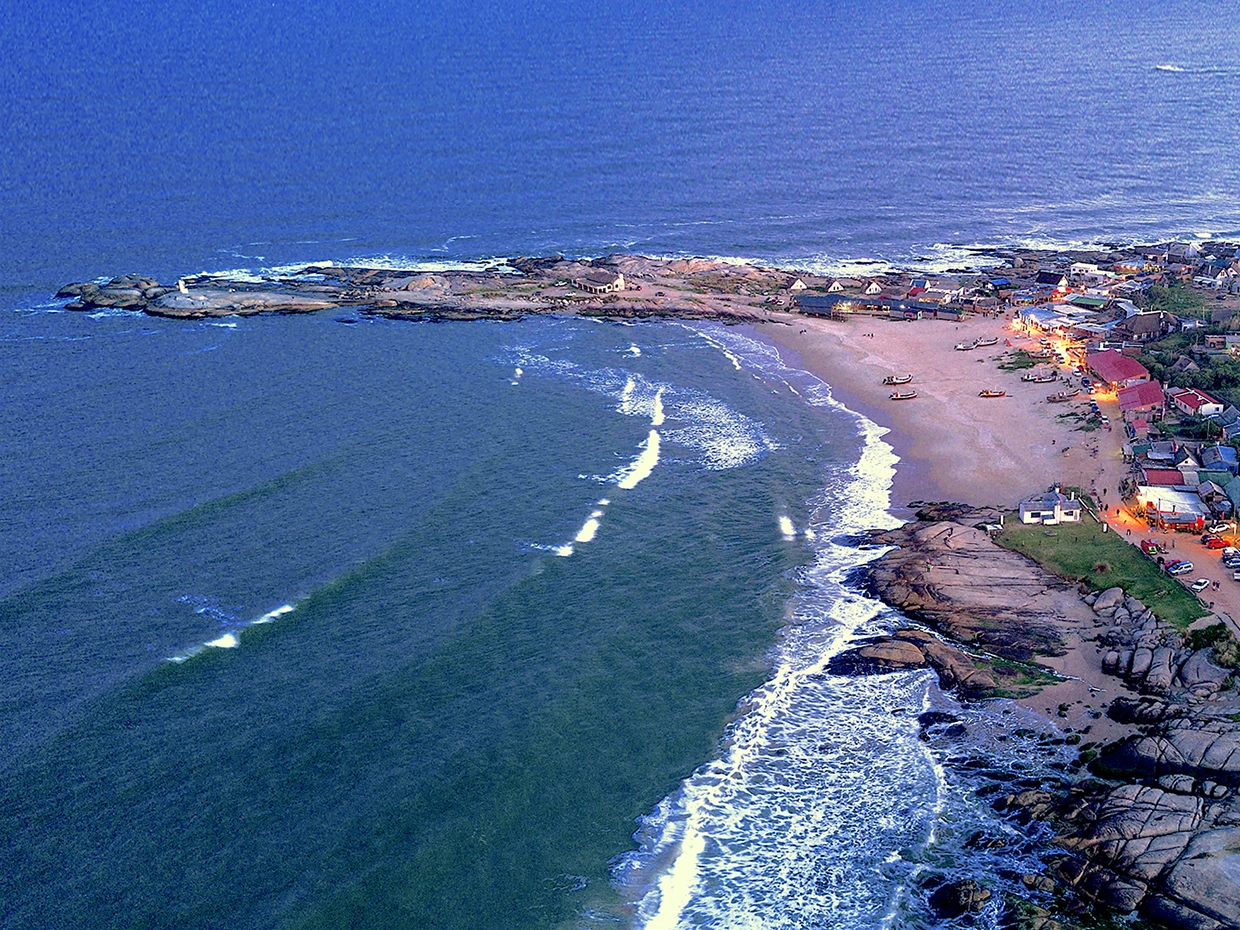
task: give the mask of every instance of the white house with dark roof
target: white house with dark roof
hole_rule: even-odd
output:
[[[1074,497],[1068,498],[1058,491],[1050,491],[1038,498],[1020,503],[1019,512],[1022,523],[1031,524],[1056,525],[1063,523],[1080,522],[1083,508],[1081,502]]]

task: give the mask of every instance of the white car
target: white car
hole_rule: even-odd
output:
[[[1199,578],[1190,585],[1190,590],[1194,593],[1199,593],[1203,591],[1211,585],[1211,580],[1204,578]]]
[[[1223,523],[1219,522],[1212,525],[1207,528],[1207,532],[1214,534],[1221,534],[1226,533],[1231,529],[1231,525],[1227,523]]]

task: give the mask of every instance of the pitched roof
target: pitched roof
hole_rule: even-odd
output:
[[[1119,382],[1138,378],[1149,380],[1149,372],[1136,360],[1126,356],[1116,350],[1108,350],[1087,355],[1087,365],[1101,377],[1105,382]]]
[[[1039,271],[1035,278],[1035,283],[1041,285],[1048,285],[1058,287],[1066,283],[1067,279],[1065,275],[1059,272],[1043,271]]]
[[[1206,393],[1193,388],[1183,388],[1170,391],[1167,396],[1172,400],[1187,407],[1195,413],[1204,405],[1211,404],[1222,406],[1221,402]]]
[[[1152,406],[1158,406],[1165,403],[1165,397],[1160,383],[1155,381],[1149,381],[1136,384],[1120,390],[1117,395],[1121,411],[1125,412],[1135,409]]]

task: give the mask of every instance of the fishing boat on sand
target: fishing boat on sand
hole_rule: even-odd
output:
[[[890,394],[890,400],[902,400],[913,399],[917,397],[917,393],[915,390],[903,391],[895,391]]]
[[[986,338],[977,338],[974,343],[975,347],[985,347],[997,345],[998,341],[998,337],[990,337]]]
[[[1056,403],[1059,402],[1065,402],[1079,395],[1081,390],[1077,389],[1072,391],[1061,391],[1056,394],[1047,396],[1048,402]]]
[[[889,375],[884,379],[883,384],[888,385],[901,385],[910,383],[913,377],[912,374],[903,374],[901,375]]]
[[[1022,382],[1039,383],[1047,383],[1056,381],[1059,375],[1055,372],[1051,371],[1049,372],[1030,372],[1021,376]]]
[[[968,351],[977,347],[977,342],[975,341],[970,343],[966,343],[962,342],[955,345],[955,349],[958,351]]]
[[[1002,390],[992,390],[988,389],[986,390],[979,391],[979,397],[992,398],[1003,397],[1006,395],[1006,391]]]
[[[1027,353],[1030,358],[1037,359],[1049,359],[1054,357],[1054,353],[1048,349],[1041,349],[1033,351]]]

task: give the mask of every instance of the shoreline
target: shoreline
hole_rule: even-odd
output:
[[[865,317],[837,321],[792,316],[754,328],[829,385],[836,400],[880,426],[897,456],[889,512],[910,522],[897,530],[874,534],[874,541],[894,548],[866,568],[868,592],[912,621],[888,636],[870,638],[832,660],[832,672],[854,676],[930,666],[962,702],[999,696],[1013,683],[1025,687],[1010,696],[1035,714],[1082,754],[1058,784],[997,789],[996,807],[1021,820],[1049,821],[1063,857],[1049,856],[1046,873],[1021,876],[1033,896],[1004,902],[1014,926],[1033,928],[1089,915],[1136,914],[1176,930],[1215,930],[1240,925],[1240,886],[1232,874],[1240,861],[1240,804],[1240,704],[1226,672],[1212,663],[1210,649],[1186,647],[1184,633],[1157,620],[1145,605],[1118,588],[1096,593],[1054,575],[975,528],[1058,482],[1104,498],[1126,472],[1119,428],[1083,438],[1042,395],[1059,386],[1019,382],[1019,372],[998,370],[955,348],[958,341],[997,336],[998,343],[982,361],[994,363],[1005,350],[1032,347],[1032,340],[1006,330],[1003,318],[905,323]],[[884,376],[912,372],[918,399],[893,403]],[[1158,666],[1120,674],[1124,645],[1160,657]],[[1058,676],[1052,683],[1009,677],[1011,660],[1034,663]],[[914,514],[909,501],[954,501],[967,506]],[[944,885],[963,900],[988,895],[976,882]],[[977,397],[982,380],[1007,392],[1001,399]],[[1116,403],[1103,404],[1104,421],[1119,420]]]

